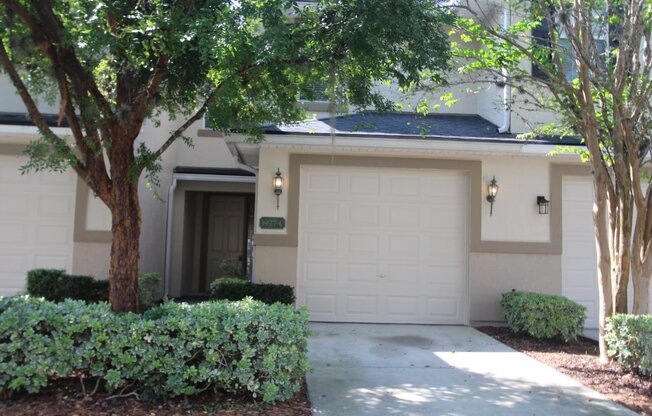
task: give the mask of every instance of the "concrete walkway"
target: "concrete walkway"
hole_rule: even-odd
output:
[[[307,376],[308,389],[315,415],[353,416],[364,415],[547,415],[559,416],[574,415],[631,415],[635,414],[547,366],[516,351],[469,327],[405,325],[337,324],[311,323],[313,334],[309,342],[309,358],[316,371]]]

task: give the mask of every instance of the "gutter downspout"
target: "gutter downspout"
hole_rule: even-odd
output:
[[[165,250],[165,267],[164,271],[165,275],[164,286],[164,299],[169,298],[169,294],[171,275],[171,259],[172,241],[171,236],[172,236],[174,200],[174,192],[177,186],[177,178],[173,174],[172,182],[168,192],[168,199],[167,197],[168,204],[166,226],[166,235],[165,239],[166,243]]]
[[[503,75],[503,80],[505,84],[503,88],[503,120],[501,125],[497,129],[497,133],[507,133],[510,131],[511,123],[511,96],[512,94],[511,87],[508,83],[508,78],[509,74],[507,69],[504,67],[502,71]],[[502,25],[505,32],[511,27],[511,8],[509,4],[506,4],[503,10],[503,21]]]

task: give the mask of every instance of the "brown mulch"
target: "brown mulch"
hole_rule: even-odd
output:
[[[577,340],[565,344],[560,342],[544,340],[538,340],[529,336],[511,333],[509,329],[504,327],[478,327],[477,329],[518,351],[522,352],[573,378],[582,384],[601,393],[611,400],[619,403],[643,415],[652,416],[652,377],[646,377],[630,373],[624,370],[618,363],[612,362],[605,364],[600,364],[598,345],[596,341],[581,337]]]
[[[208,415],[231,416],[307,416],[312,414],[305,383],[300,392],[288,401],[271,405],[255,402],[251,399],[215,392],[207,392],[196,396],[168,401],[164,403],[139,400],[134,397],[107,400],[109,394],[97,394],[91,397],[85,397],[81,394],[79,384],[76,380],[65,379],[57,381],[37,394],[16,396],[8,400],[0,400],[0,414],[16,416],[121,416],[125,415],[136,416]]]

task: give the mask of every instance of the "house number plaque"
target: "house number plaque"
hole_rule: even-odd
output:
[[[281,217],[261,217],[259,221],[259,225],[261,229],[285,229],[285,219]]]

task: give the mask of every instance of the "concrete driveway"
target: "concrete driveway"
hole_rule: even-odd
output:
[[[547,366],[516,351],[469,327],[407,325],[339,324],[313,323],[313,335],[309,342],[309,358],[316,371],[307,376],[308,389],[314,415],[483,415],[551,415],[555,416],[576,415],[631,415],[635,414]]]

